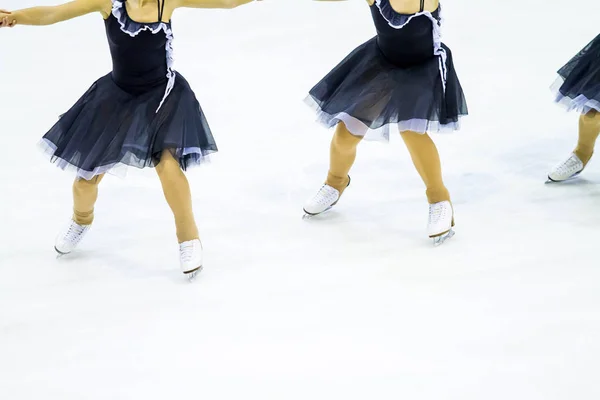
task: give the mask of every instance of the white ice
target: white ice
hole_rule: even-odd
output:
[[[180,275],[172,219],[153,170],[130,170],[125,179],[110,177],[102,183],[94,227],[77,252],[57,261],[53,248],[54,234],[70,218],[72,176],[54,167],[35,149],[36,142],[88,87],[111,67],[102,21],[96,14],[47,28],[21,27],[0,30],[0,135],[3,150],[0,165],[0,400],[42,399],[207,399],[542,400],[588,400],[600,398],[600,268],[597,256],[600,218],[600,167],[593,161],[580,180],[561,185],[543,185],[549,168],[567,156],[576,142],[577,115],[557,108],[548,89],[558,69],[598,33],[598,0],[446,1],[444,42],[450,46],[471,109],[460,133],[436,137],[456,210],[456,237],[435,249],[426,236],[427,205],[422,184],[399,137],[389,144],[364,143],[352,173],[353,184],[332,212],[309,221],[302,221],[302,203],[318,189],[327,172],[330,132],[318,125],[302,101],[307,91],[353,48],[372,37],[374,30],[365,1],[323,4],[306,0],[268,0],[231,11],[179,10],[174,17],[176,68],[192,83],[220,147],[211,164],[189,172],[195,208],[206,252],[204,271],[192,285]],[[0,6],[9,9],[57,2],[53,0],[5,0]]]

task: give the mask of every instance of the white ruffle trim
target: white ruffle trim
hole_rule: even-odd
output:
[[[422,134],[429,133],[447,133],[456,131],[460,129],[460,120],[461,116],[458,116],[458,121],[447,124],[442,124],[438,121],[432,121],[425,119],[415,118],[392,123],[388,123],[377,129],[372,129],[358,119],[344,112],[334,115],[324,112],[312,96],[309,95],[304,101],[309,107],[315,111],[318,117],[318,121],[327,127],[334,127],[339,121],[343,122],[351,133],[357,136],[362,136],[365,140],[382,141],[389,142],[390,132],[395,126],[395,132],[401,132],[410,131]]]
[[[56,145],[47,139],[43,138],[38,142],[38,146],[51,161],[55,162],[58,167],[63,170],[75,171],[77,177],[87,180],[91,180],[95,176],[107,173],[120,177],[125,177],[128,166],[140,166],[145,165],[145,160],[138,158],[132,152],[127,152],[123,158],[123,161],[115,163],[99,166],[90,171],[82,169],[55,155],[57,149]],[[177,149],[175,156],[180,157],[192,154],[197,154],[201,156],[202,163],[210,161],[209,155],[203,153],[202,149],[195,147],[188,147],[190,148]],[[186,169],[194,165],[200,165],[200,161],[195,161],[186,165]]]
[[[442,45],[441,34],[442,15],[441,4],[438,8],[438,12],[439,20],[434,17],[430,11],[419,12],[410,16],[399,15],[391,6],[388,0],[376,0],[376,5],[380,13],[392,28],[397,29],[402,29],[407,25],[415,18],[422,16],[426,16],[432,23],[432,27],[434,47],[434,55],[439,56],[439,63],[440,75],[442,82],[444,93],[446,89],[447,73],[447,54]],[[395,15],[399,18],[394,18]]]
[[[564,79],[559,75],[551,86],[551,90],[555,95],[555,102],[563,106],[568,111],[576,111],[583,114],[586,114],[593,110],[600,112],[600,102],[593,99],[589,99],[585,96],[581,94],[574,98],[568,96],[564,96],[560,91],[560,87],[564,84]]]
[[[165,93],[156,111],[157,114],[164,102],[169,95],[173,88],[175,83],[176,74],[173,68],[174,64],[173,51],[173,34],[169,25],[161,21],[161,22],[147,24],[143,24],[132,21],[131,25],[135,27],[135,30],[131,31],[127,29],[127,17],[123,12],[124,3],[117,0],[113,0],[112,13],[119,23],[123,32],[133,37],[137,36],[141,31],[150,30],[152,34],[155,34],[162,30],[165,34],[167,39],[166,46],[167,79],[168,79]]]

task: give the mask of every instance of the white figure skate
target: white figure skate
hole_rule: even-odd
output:
[[[574,178],[578,176],[584,169],[584,165],[583,163],[576,154],[572,153],[566,160],[556,166],[549,174],[547,183],[557,183],[569,180]]]
[[[338,203],[340,196],[340,192],[336,189],[329,185],[324,184],[319,190],[314,197],[313,197],[306,202],[303,208],[305,214],[303,218],[307,219],[325,212],[329,210]],[[350,176],[349,179],[347,187],[350,185]]]
[[[92,225],[78,225],[75,221],[71,220],[67,226],[58,234],[56,238],[54,247],[59,257],[71,253],[77,246],[89,230]]]
[[[203,250],[202,245],[199,239],[196,239],[180,243],[180,266],[182,271],[191,282],[203,268]]]
[[[454,214],[452,205],[448,200],[429,205],[428,236],[433,239],[434,246],[438,246],[454,236],[453,225],[454,227]]]

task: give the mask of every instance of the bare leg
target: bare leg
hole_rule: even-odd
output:
[[[581,115],[579,121],[579,136],[577,146],[574,152],[583,163],[585,167],[593,155],[596,140],[600,134],[600,112],[594,111],[590,111],[589,113]]]
[[[165,198],[174,215],[177,236],[179,243],[199,239],[199,235],[193,213],[191,193],[188,181],[178,162],[173,156],[169,150],[164,150],[161,156],[161,159],[156,168],[163,190]]]
[[[363,137],[356,136],[349,132],[344,123],[340,122],[337,126],[330,147],[330,167],[327,178],[326,183],[339,191],[341,195],[349,183],[349,179],[348,174],[356,158],[357,147]]]
[[[98,175],[89,180],[78,178],[73,182],[73,199],[74,203],[72,220],[80,225],[91,225],[94,218],[94,208],[98,195],[98,185],[105,175]]]
[[[414,164],[426,187],[426,193],[429,203],[432,204],[444,201],[450,201],[450,195],[443,182],[440,157],[436,147],[429,135],[408,131],[403,131],[401,135],[408,149]]]

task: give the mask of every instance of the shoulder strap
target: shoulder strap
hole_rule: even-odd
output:
[[[162,22],[162,18],[164,13],[165,0],[157,0],[158,6],[158,21],[161,22]]]
[[[420,12],[423,12],[424,10],[424,4],[425,0],[421,0],[420,3]]]

